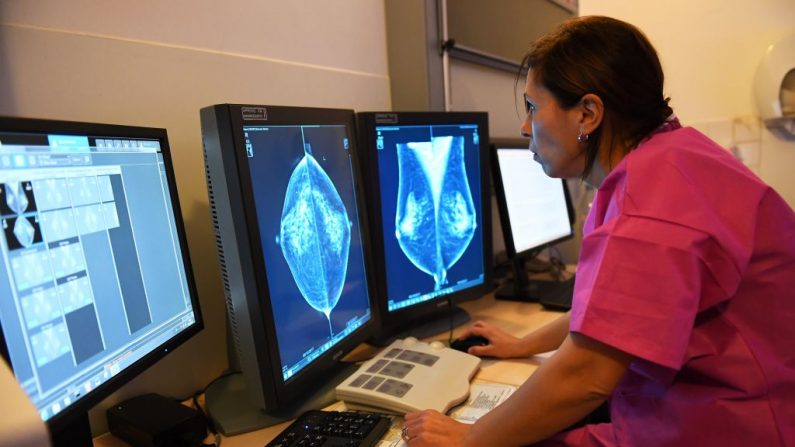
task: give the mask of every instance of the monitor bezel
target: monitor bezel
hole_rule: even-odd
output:
[[[564,193],[570,227],[570,231],[568,235],[536,245],[521,251],[516,251],[511,225],[499,161],[498,154],[498,149],[528,150],[528,157],[532,156],[529,147],[529,139],[495,139],[490,142],[490,148],[492,164],[492,176],[499,217],[506,253],[509,259],[517,257],[533,257],[538,251],[564,241],[571,239],[575,236],[575,229],[574,225],[576,218],[574,209],[567,184],[565,179],[559,179]]]
[[[386,267],[384,262],[374,263],[377,280],[377,308],[381,322],[381,335],[384,336],[404,329],[428,316],[446,311],[449,307],[458,303],[479,298],[493,290],[493,252],[491,218],[490,155],[489,147],[488,114],[484,112],[358,112],[357,119],[364,171],[367,184],[366,190],[370,213],[371,242],[375,259],[384,259],[384,237],[380,191],[380,180],[377,151],[375,141],[376,134],[375,127],[382,125],[444,125],[477,124],[479,133],[480,201],[483,242],[482,247],[484,279],[483,283],[467,289],[436,297],[420,303],[389,312],[388,305]]]
[[[229,104],[221,107],[227,110],[232,132],[241,202],[249,245],[248,250],[254,273],[254,281],[257,293],[246,296],[249,310],[254,309],[251,318],[256,317],[253,336],[257,337],[256,326],[263,329],[264,340],[258,341],[267,347],[268,354],[260,358],[259,370],[270,372],[270,377],[259,374],[268,411],[279,412],[312,392],[320,381],[331,373],[342,369],[346,365],[339,360],[368,338],[377,324],[377,315],[373,308],[373,281],[371,275],[371,255],[369,249],[369,230],[359,164],[354,110],[307,107]],[[285,381],[282,374],[282,361],[278,346],[273,310],[271,303],[265,264],[252,186],[251,175],[245,150],[244,126],[266,126],[272,125],[344,125],[348,129],[353,178],[364,262],[370,313],[369,321]],[[244,119],[241,110],[245,107],[267,109],[267,119]],[[261,360],[266,361],[270,365],[262,365]],[[274,396],[267,396],[270,391]]]
[[[203,329],[204,325],[195,282],[178,194],[166,128],[158,128],[85,122],[13,117],[0,117],[0,130],[12,132],[69,135],[77,135],[82,136],[154,139],[159,141],[168,184],[173,215],[181,250],[187,283],[196,322],[149,353],[46,421],[51,433],[55,433],[66,429],[75,422],[87,418],[88,411],[114,392],[142,373]],[[12,368],[3,331],[0,330],[0,354]]]

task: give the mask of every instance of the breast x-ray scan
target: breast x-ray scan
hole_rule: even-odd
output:
[[[305,300],[311,307],[324,314],[329,321],[329,333],[333,335],[330,314],[338,302],[346,277],[350,243],[350,233],[351,225],[345,205],[330,178],[310,152],[310,144],[306,143],[304,156],[292,172],[286,189],[278,242],[296,284]]]
[[[464,163],[464,136],[439,136],[427,141],[397,143],[398,167],[398,195],[395,216],[395,235],[403,252],[416,267],[432,276],[435,284],[435,290],[439,290],[447,281],[447,270],[459,260],[471,241],[477,225],[474,206]]]
[[[376,128],[383,232],[389,306],[393,310],[430,299],[437,295],[470,286],[483,280],[483,255],[481,246],[472,240],[480,240],[482,229],[479,153],[479,134],[477,125],[406,125],[402,126],[381,126]],[[402,278],[396,282],[389,278]]]
[[[353,172],[347,128],[340,125],[321,126],[251,126],[243,128],[252,187],[271,303],[285,380],[369,320],[370,316],[361,232],[358,221]]]

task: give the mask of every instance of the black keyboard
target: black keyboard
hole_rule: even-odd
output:
[[[556,281],[534,281],[534,284],[537,288],[537,294],[539,303],[546,308],[554,310],[567,311],[571,308],[574,285],[574,278],[558,282]]]
[[[271,442],[265,447],[286,447],[290,446],[313,447],[326,447],[339,446],[352,447],[359,446],[364,447],[375,446],[391,425],[391,420],[388,416],[366,413],[328,411],[322,410],[310,410],[300,416]]]

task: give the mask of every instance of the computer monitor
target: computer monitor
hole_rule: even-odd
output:
[[[202,325],[175,184],[166,131],[162,129],[17,118],[0,118],[0,286],[0,349],[5,360],[9,362],[18,381],[49,426],[55,445],[92,445],[87,410],[198,332]]]
[[[369,254],[364,243],[368,236],[357,161],[353,110],[224,104],[205,107],[200,112],[210,204],[231,329],[242,376],[233,376],[206,391],[209,414],[226,434],[234,434],[277,423],[310,408],[318,408],[334,401],[334,387],[356,369],[340,359],[369,336],[374,323],[369,280]],[[250,400],[250,408],[241,406]]]
[[[513,281],[495,290],[495,297],[500,298],[533,301],[538,301],[537,291],[529,280],[525,262],[535,257],[543,249],[573,237],[574,233],[573,223],[575,217],[565,180],[547,176],[541,165],[534,160],[527,140],[494,140],[491,144],[493,176],[496,198],[507,255],[510,260],[513,271]]]
[[[374,343],[385,344],[395,338],[411,335],[420,338],[443,332],[468,320],[468,314],[454,305],[462,300],[480,297],[492,289],[491,203],[489,186],[488,117],[484,112],[366,112],[357,115],[361,139],[371,221],[373,247],[378,281],[377,302],[382,324]]]

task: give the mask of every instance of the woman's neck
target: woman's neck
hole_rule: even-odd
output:
[[[595,160],[593,164],[592,168],[588,176],[584,180],[585,183],[595,189],[598,189],[603,181],[607,174],[604,170],[599,160]]]
[[[598,157],[594,162],[592,169],[589,175],[585,180],[587,184],[597,189],[599,188],[604,180],[616,166],[620,163],[630,150],[622,145],[615,145],[611,150],[607,148],[600,148]]]

